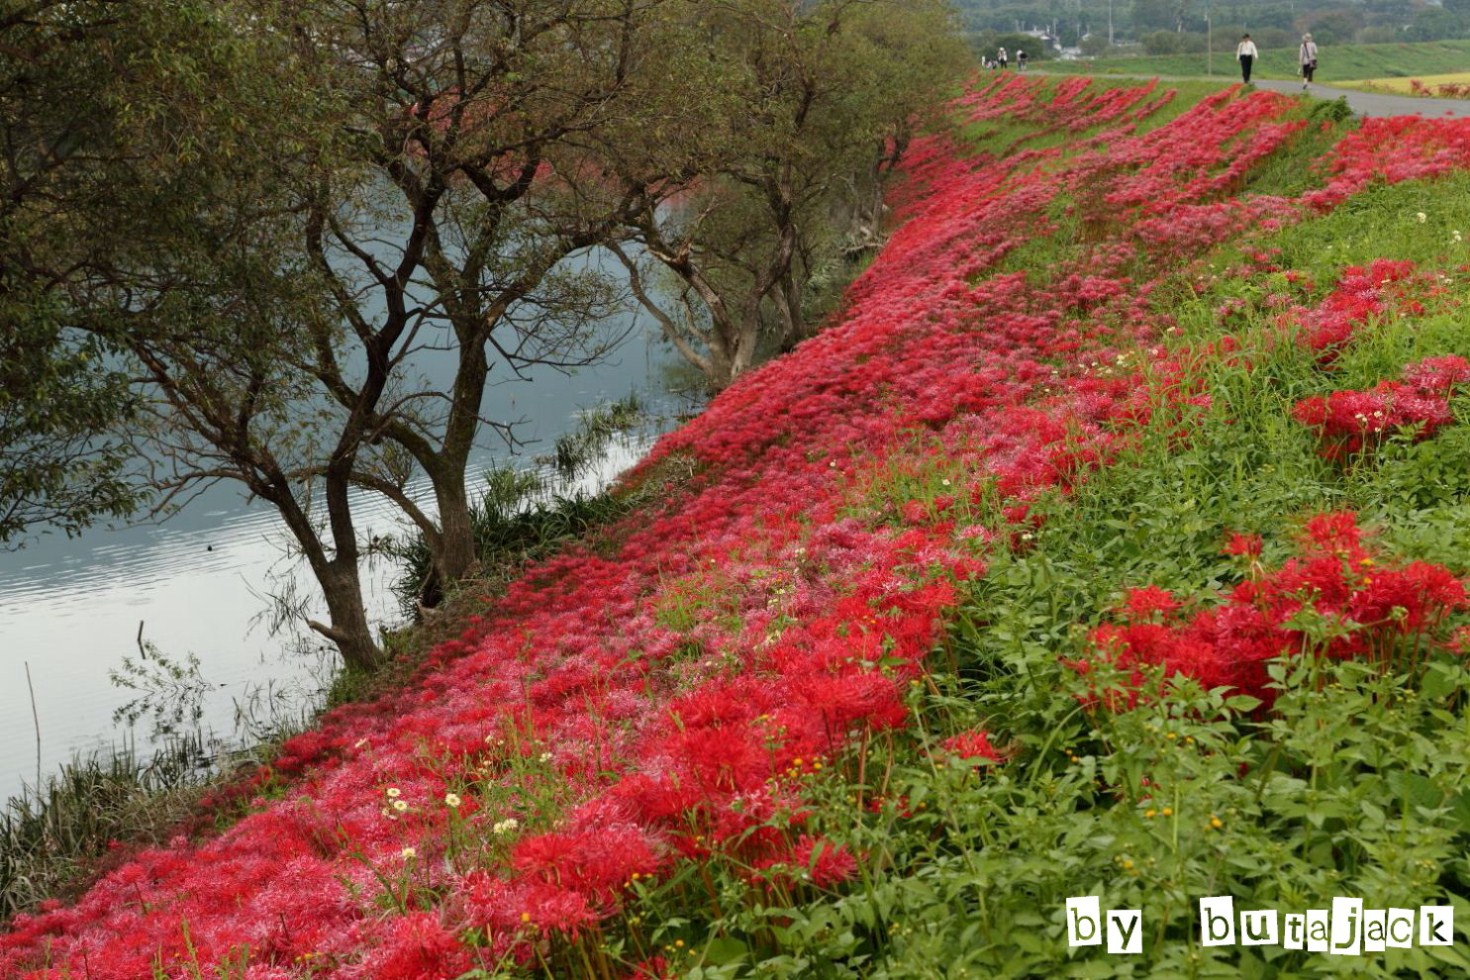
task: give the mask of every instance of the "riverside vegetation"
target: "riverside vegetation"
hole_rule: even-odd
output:
[[[423,623],[425,592],[449,608],[437,615],[452,620],[460,598],[458,588],[445,591],[435,578],[421,537],[387,539],[380,547],[401,564],[394,589],[407,625],[386,632],[385,641],[395,655],[390,671],[367,673],[346,667],[322,681],[325,697],[305,702],[258,687],[235,704],[234,730],[225,737],[199,726],[199,699],[211,687],[198,656],[174,657],[138,636],[139,657],[125,657],[119,670],[109,671],[113,684],[132,693],[132,700],[114,711],[113,724],[125,723],[130,734],[141,720],[150,723],[152,750],[140,753],[134,740],[76,757],[53,776],[38,779],[0,809],[0,918],[31,907],[48,897],[69,896],[117,861],[124,844],[162,843],[190,818],[200,798],[237,771],[270,762],[284,740],[311,726],[317,710],[371,697],[404,683],[422,651],[443,632]],[[523,470],[500,467],[485,474],[478,504],[471,506],[477,549],[474,595],[480,599],[513,581],[527,563],[572,538],[581,537],[640,504],[636,494],[560,492],[557,485],[585,474],[612,441],[661,423],[648,415],[636,395],[582,413],[575,427],[555,441],[553,454],[537,461],[552,468]]]
[[[1198,897],[1230,894],[1241,908],[1316,909],[1345,894],[1375,906],[1454,905],[1459,941],[1470,926],[1466,568],[1470,528],[1470,336],[1465,330],[1470,124],[1417,118],[1350,122],[1339,106],[1256,91],[990,76],[953,103],[964,133],[916,141],[894,204],[904,221],[849,294],[839,323],[731,386],[624,479],[623,493],[658,487],[649,503],[530,569],[432,650],[411,682],[373,702],[341,707],[205,804],[223,826],[134,853],[79,900],[15,917],[0,940],[0,972],[35,977],[790,977],[1446,975],[1470,967],[1460,943],[1344,958],[1271,947],[1201,947],[1194,917]],[[1079,894],[1143,912],[1143,953],[1129,957],[1066,947],[1063,901]]]

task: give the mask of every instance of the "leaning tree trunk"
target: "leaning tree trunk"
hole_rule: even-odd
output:
[[[386,662],[387,654],[376,642],[366,616],[360,578],[355,560],[349,564],[338,558],[328,562],[324,568],[313,568],[325,597],[331,621],[329,627],[311,620],[309,625],[332,641],[340,652],[344,662],[350,668],[368,671],[375,670]]]
[[[287,480],[277,471],[265,495],[278,509],[305,556],[326,601],[330,623],[307,620],[310,628],[333,642],[348,668],[373,671],[387,661],[387,655],[375,641],[366,613],[358,561],[359,555],[351,514],[347,480],[332,466],[326,476],[325,495],[333,547],[330,554],[316,527],[293,493]]]

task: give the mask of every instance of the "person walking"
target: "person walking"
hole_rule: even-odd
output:
[[[1243,82],[1249,85],[1254,61],[1258,56],[1258,51],[1248,33],[1243,35],[1238,45],[1236,54],[1241,66]]]
[[[1026,70],[1028,57],[1026,52],[1023,48],[1017,51],[1017,59],[1018,71],[1023,72]]]
[[[1008,67],[1008,57],[1006,49],[1003,46],[998,49],[997,59],[1000,69],[1005,71]]]
[[[1299,60],[1303,82],[1303,89],[1306,90],[1312,81],[1317,65],[1318,50],[1316,45],[1313,41],[1310,32],[1302,35],[1302,41],[1299,50]]]

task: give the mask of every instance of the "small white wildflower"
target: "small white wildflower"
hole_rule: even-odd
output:
[[[392,804],[393,809],[401,813],[407,811],[409,807],[408,802],[401,800],[394,800]]]
[[[511,832],[518,828],[519,824],[517,818],[511,817],[495,823],[492,827],[492,833],[498,836],[506,834]]]
[[[456,793],[447,793],[444,799],[445,804],[452,808],[458,808],[462,803],[462,799]]]
[[[554,755],[550,752],[543,752],[539,757],[539,761],[542,763],[549,763],[552,759]]]
[[[1424,223],[1427,221],[1427,217],[1426,213],[1422,212],[1417,212],[1415,217],[1418,223]]]
[[[386,790],[387,797],[391,799],[397,799],[401,794],[401,790],[395,787],[391,787]]]
[[[401,855],[404,860],[411,859],[416,857],[416,849],[410,846],[402,849]]]

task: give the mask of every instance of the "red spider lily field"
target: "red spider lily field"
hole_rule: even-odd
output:
[[[77,901],[15,917],[0,937],[0,975],[42,978],[931,977],[1461,975],[1470,965],[1470,671],[1470,308],[1470,122],[1408,118],[1350,121],[1339,106],[1256,91],[1012,77],[984,81],[955,102],[956,127],[915,143],[892,197],[895,230],[824,333],[741,379],[624,478],[625,492],[659,486],[658,502],[526,573],[390,698],[334,710],[264,769],[226,786],[169,846],[130,854]],[[1359,898],[1366,909],[1453,908],[1448,941],[1374,950],[1366,926],[1357,955],[1201,940],[1200,899],[1220,896],[1242,909],[1297,913]],[[1139,912],[1136,953],[1069,943],[1068,898]]]

